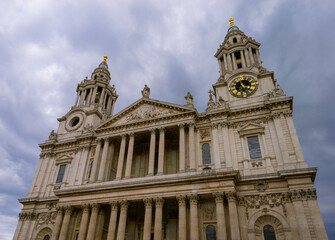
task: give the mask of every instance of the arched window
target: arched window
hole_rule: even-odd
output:
[[[206,228],[206,240],[216,240],[216,230],[214,226],[212,225],[208,225]]]
[[[211,148],[209,144],[207,143],[206,143],[202,145],[202,164],[210,164],[211,162]]]
[[[93,161],[91,161],[91,163],[89,165],[88,178],[88,180],[91,176],[91,173],[93,165]]]
[[[45,235],[43,239],[44,240],[50,240],[50,236],[49,235]]]
[[[237,40],[234,36],[233,41],[233,43],[237,43]]]
[[[275,232],[273,227],[270,225],[266,225],[263,227],[264,239],[265,240],[276,240]]]

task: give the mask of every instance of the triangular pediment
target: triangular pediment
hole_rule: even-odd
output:
[[[102,128],[117,126],[139,122],[148,121],[155,119],[173,116],[175,115],[188,113],[197,111],[193,108],[184,106],[165,102],[160,101],[146,98],[142,98],[137,101],[115,115],[110,119],[100,125],[97,129]]]
[[[247,123],[247,124],[241,127],[238,131],[241,136],[246,135],[256,134],[260,134],[264,133],[264,126],[260,125],[261,124],[251,123]]]

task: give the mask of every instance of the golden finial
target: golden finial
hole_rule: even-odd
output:
[[[215,93],[211,90],[209,90],[208,94],[209,92],[209,101],[213,102],[211,101],[213,101],[213,96],[212,98],[213,95],[211,94]]]
[[[104,55],[104,57],[103,62],[107,63],[107,57],[108,59],[107,55]]]
[[[230,26],[235,25],[234,23],[234,19],[232,18],[230,18],[229,21],[230,22]]]

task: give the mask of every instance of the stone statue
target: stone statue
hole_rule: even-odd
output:
[[[56,141],[57,139],[57,134],[53,131],[55,130],[52,130],[49,136],[49,140],[53,140]]]
[[[193,107],[193,97],[190,93],[189,91],[186,96],[185,97],[185,98],[187,102],[187,104],[185,105],[192,107]]]
[[[149,98],[150,94],[150,88],[146,85],[145,85],[143,90],[141,92],[143,97],[148,98]]]

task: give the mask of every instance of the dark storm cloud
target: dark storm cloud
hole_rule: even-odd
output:
[[[333,77],[335,53],[333,42],[335,35],[333,28],[335,7],[333,1],[314,2],[308,1],[186,1],[102,1],[20,1],[0,2],[1,9],[6,9],[0,17],[0,113],[0,239],[11,239],[16,225],[20,206],[15,199],[24,197],[29,189],[39,157],[38,143],[44,142],[51,130],[58,127],[57,118],[63,116],[75,102],[77,84],[94,70],[106,53],[109,57],[108,62],[110,71],[119,96],[115,111],[120,111],[142,96],[140,91],[146,83],[151,89],[151,98],[185,105],[184,97],[189,90],[193,95],[198,112],[205,111],[208,99],[208,91],[218,78],[218,65],[213,55],[224,39],[229,24],[228,19],[232,16],[241,30],[262,44],[260,51],[264,66],[275,73],[276,78],[288,96],[294,96],[294,119],[306,161],[312,167],[319,167],[316,183],[320,207],[330,238],[335,236],[334,208],[333,201],[335,197],[334,174],[334,150],[335,114],[333,109],[335,82]]]

